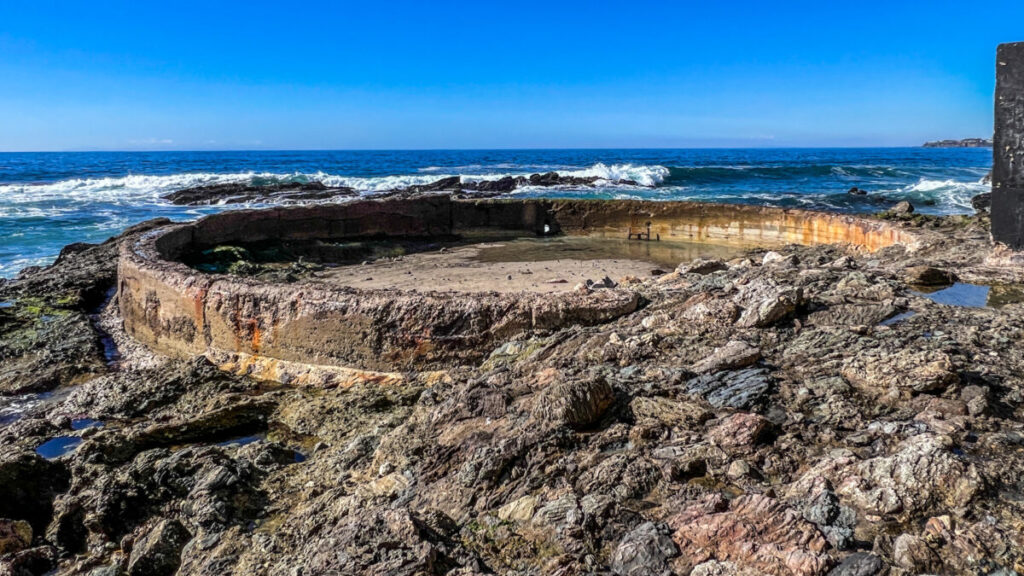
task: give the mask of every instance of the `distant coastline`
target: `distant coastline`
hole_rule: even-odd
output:
[[[992,140],[980,138],[968,138],[960,140],[943,140],[927,142],[922,146],[926,148],[979,148],[992,147]]]

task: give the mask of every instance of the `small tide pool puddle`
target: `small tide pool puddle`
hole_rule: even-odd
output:
[[[216,446],[227,447],[239,447],[258,442],[266,440],[266,434],[255,434],[231,439],[217,443]]]
[[[0,309],[13,307],[15,302],[11,301],[0,301]]]
[[[950,286],[930,291],[918,288],[914,293],[943,305],[967,307],[986,307],[991,286],[962,283],[956,283]]]
[[[983,285],[958,282],[946,287],[931,289],[920,287],[913,291],[914,294],[927,298],[937,303],[950,306],[971,307],[979,308],[983,307],[1000,308],[1007,305],[1024,302],[1024,286],[1010,285]]]
[[[116,368],[119,366],[122,357],[113,339],[109,334],[103,333],[100,338],[100,341],[103,348],[103,354],[108,367],[112,368]]]
[[[53,459],[58,458],[72,452],[81,444],[82,440],[80,437],[71,436],[69,437],[58,437],[49,440],[40,445],[36,450],[39,455],[47,459]]]
[[[879,323],[879,326],[892,326],[900,323],[916,315],[916,312],[912,310],[909,310],[904,312],[897,314]]]
[[[72,430],[82,430],[90,428],[104,427],[104,423],[101,421],[88,418],[80,418],[71,420],[71,426]]]
[[[268,436],[264,433],[233,438],[216,444],[218,446],[228,448],[239,448],[247,445],[266,441]],[[306,460],[307,456],[297,450],[293,450],[293,459],[295,463],[300,463]]]

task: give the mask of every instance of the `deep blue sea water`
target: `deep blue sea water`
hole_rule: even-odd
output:
[[[196,208],[172,206],[159,196],[184,187],[235,181],[265,182],[322,180],[329,185],[351,186],[368,194],[460,174],[466,180],[553,171],[573,175],[635,180],[643,186],[617,186],[606,183],[597,187],[517,190],[513,195],[708,201],[761,204],[852,212],[876,212],[900,200],[910,200],[923,213],[970,212],[970,197],[989,189],[981,180],[991,168],[991,149],[883,148],[877,149],[594,150],[194,152],[0,153],[0,277],[13,277],[23,266],[49,264],[64,245],[77,241],[98,242],[141,220],[161,216],[184,220],[217,211],[245,207],[237,205]],[[846,191],[854,185],[870,192],[865,196],[850,196]]]

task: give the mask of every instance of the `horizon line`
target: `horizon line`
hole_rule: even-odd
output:
[[[601,151],[628,150],[632,151],[655,150],[798,150],[917,149],[991,149],[991,146],[966,146],[930,147],[919,145],[837,146],[706,146],[658,147],[525,147],[441,148],[257,148],[159,149],[64,149],[42,150],[0,150],[0,154],[68,154],[91,153],[200,153],[250,152],[278,153],[283,152],[457,152],[490,151],[526,152],[539,151]]]

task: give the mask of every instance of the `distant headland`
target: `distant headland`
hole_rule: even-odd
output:
[[[922,146],[926,148],[979,148],[992,147],[992,140],[980,138],[968,138],[960,140],[943,140],[927,142]]]

